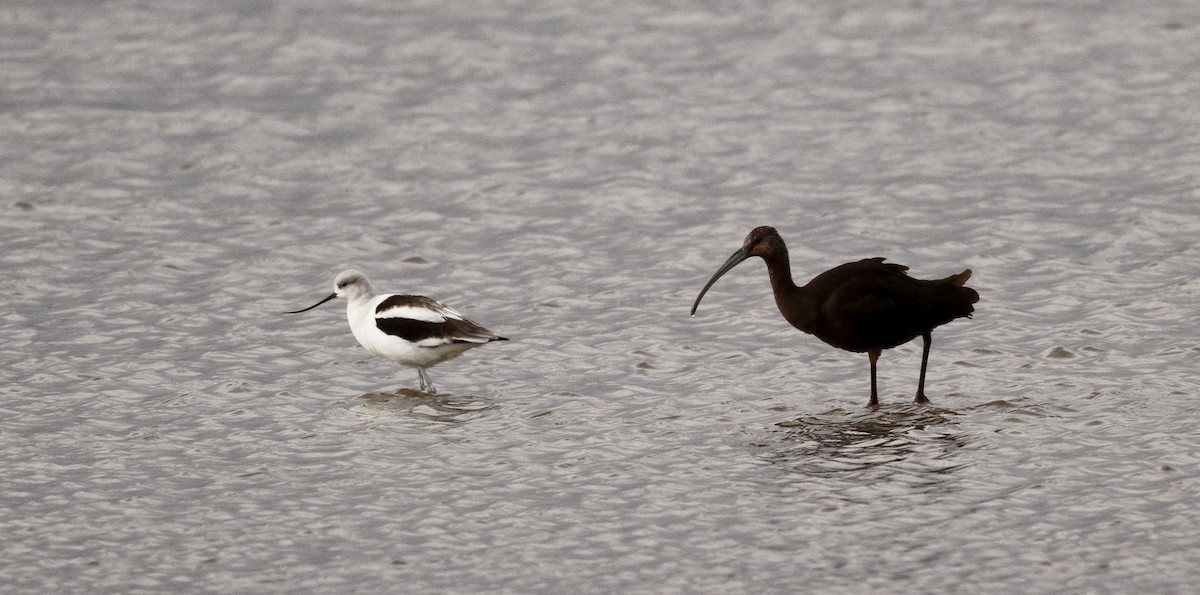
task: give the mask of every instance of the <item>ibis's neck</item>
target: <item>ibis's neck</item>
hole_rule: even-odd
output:
[[[800,329],[808,332],[813,323],[809,318],[804,302],[805,294],[803,289],[795,284],[792,277],[789,260],[786,252],[775,252],[763,258],[766,262],[776,303],[781,313],[788,322]]]

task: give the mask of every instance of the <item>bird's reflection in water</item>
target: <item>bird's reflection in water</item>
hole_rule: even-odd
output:
[[[802,474],[829,477],[866,473],[874,481],[887,477],[906,479],[911,483],[932,485],[940,482],[944,476],[964,466],[955,455],[967,442],[956,430],[955,419],[959,414],[951,410],[921,405],[902,405],[870,410],[851,411],[840,409],[779,423],[771,441],[760,445],[766,460]]]
[[[407,388],[402,388],[395,391],[366,393],[357,398],[367,410],[399,413],[416,418],[447,422],[463,422],[469,415],[493,408],[495,404],[482,397],[465,395],[459,396],[448,394],[431,394]]]

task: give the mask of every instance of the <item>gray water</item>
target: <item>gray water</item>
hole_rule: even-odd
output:
[[[1192,2],[613,2],[367,2],[7,3],[0,9],[0,145],[0,582],[8,592],[1159,592],[1192,590],[1200,574],[1200,422],[1195,414],[1200,362],[1200,179],[1200,6]],[[883,255],[927,279],[973,268],[978,312],[935,331],[925,406],[913,406],[920,342],[889,350],[880,361],[881,410],[867,410],[867,361],[791,329],[774,308],[761,261],[746,262],[713,287],[694,319],[687,312],[700,287],[754,226],[770,224],[788,241],[798,281],[845,261]],[[364,352],[351,337],[340,304],[285,317],[329,293],[334,273],[354,265],[382,290],[432,295],[509,338],[430,370],[440,394],[420,395],[416,373]]]

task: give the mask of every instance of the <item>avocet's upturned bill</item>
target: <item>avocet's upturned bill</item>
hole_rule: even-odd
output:
[[[293,314],[308,311],[336,298],[347,299],[347,318],[353,335],[365,349],[395,362],[418,370],[422,390],[432,394],[437,392],[425,369],[456,357],[472,348],[494,341],[507,341],[453,309],[425,296],[393,294],[376,295],[368,279],[358,270],[346,270],[337,275],[334,282],[334,292],[314,305],[307,308],[286,313]]]

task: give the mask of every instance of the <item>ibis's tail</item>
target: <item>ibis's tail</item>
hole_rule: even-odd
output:
[[[948,277],[942,280],[945,283],[953,288],[952,295],[953,308],[958,316],[970,316],[974,309],[972,304],[979,302],[979,294],[973,289],[965,286],[965,283],[970,279],[972,272],[969,268],[959,273]]]

